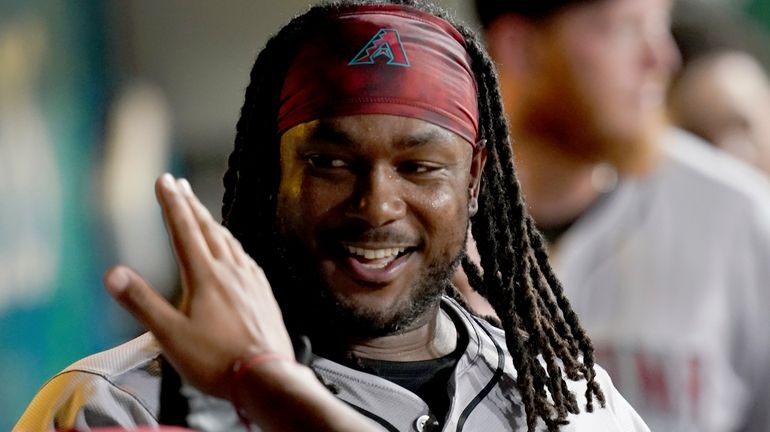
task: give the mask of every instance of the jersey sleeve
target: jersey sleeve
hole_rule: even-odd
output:
[[[608,374],[600,366],[596,365],[596,381],[599,385],[605,397],[606,404],[603,408],[594,397],[593,412],[588,413],[585,409],[585,400],[584,395],[586,386],[584,380],[573,388],[577,396],[581,414],[568,416],[569,425],[562,429],[566,432],[600,431],[607,432],[650,432],[649,428],[638,414],[615,388]]]
[[[650,432],[650,430],[643,420],[629,403],[625,399],[614,386],[608,374],[603,369],[597,370],[597,375],[602,374],[601,384],[606,398],[606,409],[611,412],[616,423],[619,431],[640,432]]]
[[[160,402],[161,368],[159,347],[150,333],[146,333],[115,348],[89,356],[74,363],[52,378],[44,385],[33,399],[14,428],[14,432],[26,432],[76,428],[87,430],[91,428],[115,426],[131,429],[141,426],[157,427]]]
[[[36,395],[19,420],[13,431],[18,432],[44,431],[58,429],[87,429],[95,427],[118,426],[125,428],[134,428],[138,426],[157,426],[158,422],[150,409],[129,389],[121,388],[102,376],[91,372],[73,370],[63,372],[50,380]]]

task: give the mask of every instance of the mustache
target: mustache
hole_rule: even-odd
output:
[[[386,227],[371,228],[361,227],[344,226],[327,230],[320,234],[323,242],[339,242],[362,243],[383,243],[417,245],[422,242],[419,236],[394,227]]]

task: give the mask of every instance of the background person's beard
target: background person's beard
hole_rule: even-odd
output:
[[[633,118],[623,115],[616,117],[599,96],[584,93],[568,70],[549,77],[547,90],[519,95],[520,99],[513,105],[519,108],[509,114],[513,120],[511,134],[514,139],[514,150],[516,150],[516,141],[525,141],[529,138],[534,138],[534,145],[551,144],[575,160],[587,163],[609,163],[621,174],[636,174],[646,172],[654,163],[660,147],[658,140],[666,125],[663,106],[656,109],[649,107]]]
[[[570,155],[577,160],[593,163],[608,162],[621,172],[638,171],[637,166],[646,166],[650,153],[654,151],[658,133],[663,124],[662,118],[651,114],[645,121],[640,121],[640,126],[634,130],[622,130],[614,129],[593,110],[574,101],[562,98],[559,106],[554,103],[526,109],[518,125],[519,129],[513,132],[515,138],[518,132],[519,139],[529,136],[537,137],[558,147],[563,152]]]
[[[309,255],[298,239],[292,236],[284,237],[278,234],[276,260],[279,270],[268,276],[290,332],[295,335],[309,335],[314,344],[343,344],[350,338],[365,339],[398,334],[409,330],[430,310],[436,308],[441,296],[451,285],[451,279],[463,253],[465,241],[458,248],[459,252],[453,256],[446,256],[439,262],[433,264],[422,273],[406,297],[395,303],[386,310],[375,310],[361,307],[349,299],[341,298],[320,275],[314,258]]]

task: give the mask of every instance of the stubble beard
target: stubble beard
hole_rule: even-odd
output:
[[[577,160],[581,160],[587,163],[609,163],[622,173],[644,170],[657,153],[659,134],[664,125],[662,113],[651,109],[640,117],[636,126],[625,125],[615,122],[599,107],[592,105],[589,98],[585,97],[569,79],[569,74],[565,74],[562,78],[552,86],[550,93],[532,96],[528,103],[524,104],[520,115],[514,122],[514,136],[524,137],[529,136],[550,143]]]
[[[342,297],[321,276],[318,268],[313,265],[315,261],[297,237],[289,233],[283,234],[287,229],[276,229],[278,243],[278,262],[282,264],[279,286],[272,285],[291,331],[309,335],[314,333],[324,338],[335,337],[365,339],[399,334],[414,328],[431,309],[436,309],[443,293],[450,289],[452,277],[465,250],[465,237],[456,254],[449,253],[426,268],[408,291],[409,296],[401,299],[385,310],[377,310],[359,305],[354,300]]]

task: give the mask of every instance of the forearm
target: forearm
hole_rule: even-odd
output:
[[[232,397],[240,410],[249,419],[266,431],[351,431],[362,432],[379,430],[373,423],[331,394],[328,389],[319,382],[313,372],[307,367],[294,363],[282,361],[276,361],[258,365],[247,372],[235,384]]]

